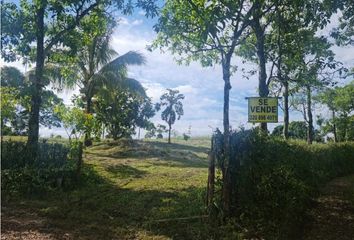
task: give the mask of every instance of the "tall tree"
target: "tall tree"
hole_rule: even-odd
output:
[[[12,114],[13,118],[9,119],[6,121],[14,135],[23,135],[28,133],[28,127],[29,117],[31,105],[31,93],[32,89],[30,85],[30,81],[34,78],[34,70],[29,70],[25,76],[18,68],[5,66],[1,68],[1,88],[7,88],[16,89],[16,107]],[[57,115],[54,113],[53,108],[56,105],[62,103],[62,99],[59,98],[53,91],[49,90],[42,90],[42,106],[40,110],[39,125],[51,128],[53,126],[60,127],[60,122]],[[48,71],[44,71],[43,82],[49,82],[49,78]]]
[[[331,112],[332,122],[332,130],[334,137],[334,142],[338,142],[337,132],[336,121],[336,114],[337,110],[335,106],[335,102],[334,102],[336,97],[336,93],[334,89],[327,89],[317,96],[317,99],[323,104],[327,105],[327,106]]]
[[[158,32],[157,38],[152,46],[157,47],[166,48],[173,53],[180,56],[177,62],[189,64],[192,61],[200,61],[203,66],[221,65],[224,85],[223,121],[224,137],[224,157],[222,170],[223,176],[223,209],[226,215],[230,215],[231,203],[231,196],[232,182],[231,177],[235,171],[237,163],[230,163],[230,134],[229,111],[229,95],[231,87],[230,79],[235,68],[233,58],[236,47],[246,38],[249,32],[250,21],[254,8],[252,1],[210,1],[204,0],[200,1],[194,0],[181,1],[175,0],[168,0],[163,8],[158,22],[154,29]]]
[[[108,6],[112,6],[126,13],[131,13],[134,6],[142,7],[147,10],[147,15],[154,16],[157,9],[153,0],[144,0],[130,1],[126,2],[117,0],[94,0],[90,1],[84,0],[74,0],[64,1],[54,0],[52,1],[42,0],[36,1],[20,1],[19,7],[13,3],[9,3],[2,5],[2,25],[4,26],[1,41],[1,52],[4,59],[9,61],[14,60],[18,57],[29,57],[31,61],[35,62],[35,78],[32,84],[31,112],[30,116],[29,125],[28,146],[32,153],[32,158],[36,158],[38,147],[39,125],[39,113],[41,106],[41,96],[44,85],[43,76],[45,61],[50,58],[52,50],[57,47],[65,47],[65,41],[69,36],[70,32],[78,26],[83,18],[89,15],[94,11],[104,11]]]
[[[266,41],[266,34],[267,28],[272,20],[272,12],[274,12],[275,7],[276,3],[260,0],[255,0],[254,2],[255,10],[253,11],[251,24],[254,34],[256,42],[255,46],[256,50],[256,54],[258,59],[258,89],[260,97],[268,97],[269,91],[269,81],[267,81],[267,77],[266,66],[267,62]],[[260,126],[264,133],[268,133],[267,127],[267,123],[261,123]]]
[[[180,119],[180,118],[184,113],[183,109],[183,105],[181,101],[182,100],[184,99],[184,95],[180,94],[178,90],[167,89],[168,92],[164,94],[160,97],[160,103],[157,104],[157,107],[158,111],[161,107],[165,107],[166,108],[162,111],[161,116],[162,120],[166,122],[168,125],[168,143],[171,143],[171,132],[172,126],[175,122],[175,121]]]
[[[330,127],[329,131],[325,133],[331,132],[333,133],[335,142],[339,141],[352,140],[354,135],[352,133],[354,120],[353,116],[354,106],[354,83],[353,81],[348,84],[342,87],[338,87],[332,88],[327,89],[321,93],[316,97],[319,102],[327,106],[331,114],[331,119],[325,122],[325,128]]]
[[[5,131],[4,131],[6,127],[5,124],[8,121],[10,121],[15,118],[16,106],[18,103],[18,92],[19,91],[14,88],[10,87],[0,87],[0,99],[1,97],[0,108],[1,128],[1,141],[3,136]]]
[[[316,37],[312,31],[308,31],[306,35],[303,35],[305,41],[298,43],[299,51],[302,57],[302,63],[299,67],[296,76],[298,80],[298,87],[303,90],[306,96],[306,104],[308,128],[308,134],[307,141],[311,145],[314,138],[314,129],[312,109],[312,104],[313,92],[317,89],[322,88],[332,83],[333,74],[337,71],[333,70],[337,68],[340,63],[334,60],[334,53],[330,49],[331,45],[325,37]]]
[[[115,140],[124,137],[129,137],[134,134],[136,127],[146,128],[150,125],[149,119],[154,116],[155,112],[151,103],[150,99],[145,96],[138,95],[131,92],[122,90],[117,87],[113,88],[107,88],[103,87],[97,94],[97,100],[94,107],[97,119],[105,126],[109,133]]]
[[[123,91],[127,90],[145,96],[145,91],[141,85],[135,79],[127,78],[126,74],[128,65],[140,65],[145,63],[145,58],[137,52],[132,51],[120,56],[110,46],[110,40],[115,24],[113,20],[98,13],[92,13],[98,18],[84,18],[80,27],[75,34],[78,38],[70,43],[73,48],[77,48],[78,53],[73,65],[71,72],[78,72],[77,80],[74,82],[79,88],[85,103],[85,110],[87,114],[93,114],[92,98],[98,93],[101,88],[106,87],[114,89],[118,87]],[[85,145],[91,145],[90,132],[85,133]],[[74,83],[70,80],[67,82],[61,82],[69,86]],[[83,38],[83,43],[79,40]],[[93,24],[96,27],[92,28]]]

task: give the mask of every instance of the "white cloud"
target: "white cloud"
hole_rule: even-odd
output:
[[[158,102],[161,95],[169,88],[177,89],[185,95],[184,103],[184,116],[174,125],[174,129],[181,133],[186,132],[190,124],[192,127],[192,136],[205,135],[210,135],[212,131],[209,126],[214,128],[218,127],[222,129],[223,109],[223,91],[224,83],[222,79],[222,70],[220,66],[205,68],[201,67],[199,63],[194,62],[187,66],[180,66],[174,61],[174,57],[168,52],[163,54],[158,50],[152,52],[146,51],[146,46],[152,42],[156,35],[152,30],[151,26],[147,27],[148,22],[140,19],[140,16],[136,16],[132,18],[121,17],[118,26],[113,35],[111,45],[120,55],[132,50],[138,51],[145,55],[147,62],[145,66],[133,66],[129,67],[128,75],[140,81],[146,89],[148,96],[152,98],[153,102]],[[240,58],[236,57],[233,61],[240,68],[231,78],[231,82],[232,88],[230,92],[230,123],[234,128],[243,125],[250,128],[253,125],[247,123],[247,105],[246,96],[257,96],[257,74],[248,80],[242,77],[241,68],[243,67],[249,69],[255,67],[248,64],[243,65]],[[348,65],[354,65],[354,47],[333,47],[338,59],[344,62]],[[70,103],[70,99],[73,92],[60,93],[66,103]],[[290,116],[291,120],[296,120],[301,119],[301,115],[293,111]],[[156,123],[162,123],[159,112],[152,120]],[[321,33],[325,34],[336,24],[334,19],[329,28]],[[271,130],[277,124],[269,124]],[[146,14],[141,10],[137,15],[142,15]],[[44,131],[50,132],[54,130],[43,129],[41,133]],[[22,67],[19,62],[14,65]],[[281,112],[278,120],[281,120]]]
[[[154,102],[158,102],[160,98],[160,97],[165,91],[165,87],[163,87],[160,83],[146,82],[142,82],[143,87],[146,88],[146,92],[149,97],[153,99],[151,100]]]
[[[124,17],[120,17],[118,20],[118,23],[121,25],[129,25],[129,23],[128,19]]]
[[[188,85],[182,85],[174,88],[174,89],[179,91],[184,94],[196,94],[198,93],[198,89],[197,89],[192,86],[187,84]]]
[[[126,27],[130,28],[138,26],[143,24],[145,22],[141,19],[133,19],[125,17],[120,17],[117,22],[119,23],[117,24],[119,24],[117,29]]]
[[[143,22],[143,20],[139,20],[141,19],[137,20],[139,19],[135,20],[131,23],[133,26],[137,26],[142,24]]]
[[[141,10],[138,12],[138,15],[143,16],[145,15],[145,11]]]

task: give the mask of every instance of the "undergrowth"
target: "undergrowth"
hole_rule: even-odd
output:
[[[250,238],[262,236],[266,239],[300,239],[302,226],[306,221],[306,211],[311,207],[312,201],[317,195],[319,187],[333,178],[354,173],[354,143],[322,144],[309,145],[298,141],[291,141],[287,142],[278,138],[263,136],[255,131],[235,131],[231,136],[231,164],[237,165],[233,201],[233,215],[238,223],[248,232]],[[219,156],[217,165],[222,166],[222,160]],[[239,228],[234,224],[234,229]],[[216,203],[219,207],[222,203]]]

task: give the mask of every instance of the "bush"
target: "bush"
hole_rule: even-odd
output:
[[[56,143],[39,143],[39,149],[38,158],[34,162],[28,159],[29,153],[27,152],[26,143],[17,141],[4,141],[1,145],[1,154],[2,158],[1,169],[15,169],[22,168],[29,165],[32,167],[40,168],[59,167],[63,166],[67,161],[67,157],[70,150],[68,146],[62,144]]]
[[[183,138],[186,142],[187,141],[190,139],[190,136],[184,133],[183,134]]]
[[[302,223],[305,219],[305,211],[310,207],[312,199],[317,195],[320,186],[335,177],[354,173],[354,143],[328,144],[318,144],[310,145],[297,141],[286,142],[278,138],[262,136],[255,131],[240,131],[231,133],[231,164],[235,169],[234,207],[238,217],[247,228],[259,233],[267,239],[298,239]],[[217,163],[219,167],[223,166],[222,136],[219,132],[214,139],[214,151],[218,152]]]
[[[40,195],[59,188],[66,189],[71,188],[75,179],[76,158],[75,151],[71,151],[70,158],[67,157],[70,150],[68,146],[66,145],[56,143],[52,144],[44,143],[40,143],[38,157],[36,161],[30,161],[25,142],[4,141],[1,148],[2,162],[1,166],[2,170],[1,179],[2,183],[1,187],[4,197],[9,198],[20,195]]]

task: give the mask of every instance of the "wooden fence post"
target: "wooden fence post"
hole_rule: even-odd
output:
[[[212,148],[208,155],[209,164],[208,175],[207,195],[206,204],[207,202],[207,207],[210,208],[213,203],[214,199],[215,185],[215,154]]]

